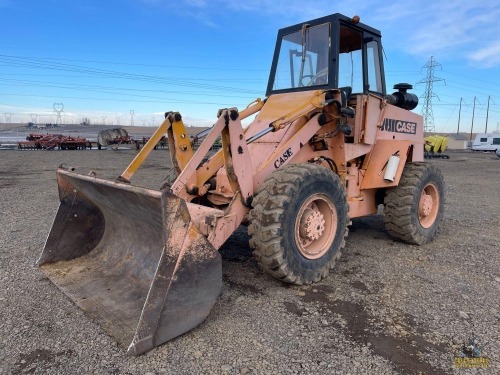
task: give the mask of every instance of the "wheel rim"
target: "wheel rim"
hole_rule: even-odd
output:
[[[298,213],[295,223],[295,237],[296,243],[301,254],[308,259],[317,259],[324,255],[329,249],[335,237],[338,223],[338,218],[335,206],[329,197],[323,194],[314,194],[307,199],[302,205]]]
[[[439,195],[437,187],[433,184],[427,184],[424,188],[420,197],[419,204],[419,222],[423,228],[428,228],[432,226],[436,220],[438,215],[439,207]]]

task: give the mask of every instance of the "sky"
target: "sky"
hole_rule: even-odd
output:
[[[362,22],[381,31],[388,94],[395,83],[406,82],[414,85],[413,92],[421,98],[415,112],[421,113],[429,59],[435,60],[432,106],[435,130],[441,132],[471,131],[484,132],[487,121],[488,131],[500,130],[500,34],[498,30],[500,4],[499,0],[465,1],[422,0],[417,2],[344,1],[262,0],[245,1],[236,0],[0,0],[0,122],[55,122],[58,111],[66,123],[76,123],[87,117],[94,123],[129,125],[159,125],[165,111],[180,111],[187,126],[206,126],[214,123],[218,108],[237,107],[242,109],[259,97],[264,98],[278,29],[334,13],[360,17]]]

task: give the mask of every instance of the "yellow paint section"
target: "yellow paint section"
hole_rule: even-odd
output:
[[[188,136],[187,132],[182,120],[178,121],[173,121],[172,126],[173,136],[175,144],[175,156],[177,160],[179,166],[182,171],[191,159],[194,153],[192,149],[190,140]]]
[[[258,121],[267,122],[274,122],[275,127],[279,127],[280,124],[284,124],[292,121],[316,108],[322,108],[324,100],[324,91],[317,90],[315,91],[308,91],[292,93],[278,94],[270,96],[261,110],[257,118]]]
[[[133,160],[127,167],[120,177],[122,180],[129,181],[132,176],[144,161],[170,127],[171,123],[167,117],[151,137],[147,143],[146,143]]]

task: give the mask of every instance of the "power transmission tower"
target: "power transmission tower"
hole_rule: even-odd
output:
[[[31,119],[34,124],[38,124],[37,123],[38,114],[32,113],[30,113],[30,115]]]
[[[420,97],[424,98],[424,102],[421,113],[424,118],[424,131],[429,132],[434,132],[435,129],[434,122],[432,104],[432,97],[439,97],[433,93],[433,83],[440,81],[446,81],[444,79],[440,78],[434,76],[434,71],[436,67],[441,68],[441,64],[434,60],[433,56],[431,56],[428,62],[422,67],[427,69],[426,79],[422,80],[417,83],[426,83],[426,89],[424,95]]]
[[[131,126],[134,126],[134,114],[135,116],[134,110],[130,110],[131,120]]]
[[[8,123],[10,123],[11,119],[12,113],[5,112],[4,114],[5,116],[5,121],[6,125]]]
[[[62,123],[62,119],[61,114],[64,110],[64,104],[62,103],[54,103],[53,106],[54,110],[56,113],[57,114],[56,119],[56,123],[57,125],[61,125]]]

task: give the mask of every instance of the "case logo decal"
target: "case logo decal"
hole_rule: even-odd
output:
[[[413,122],[409,122],[393,119],[389,119],[385,118],[380,130],[384,131],[401,133],[410,134],[416,134],[416,130],[417,124]]]

